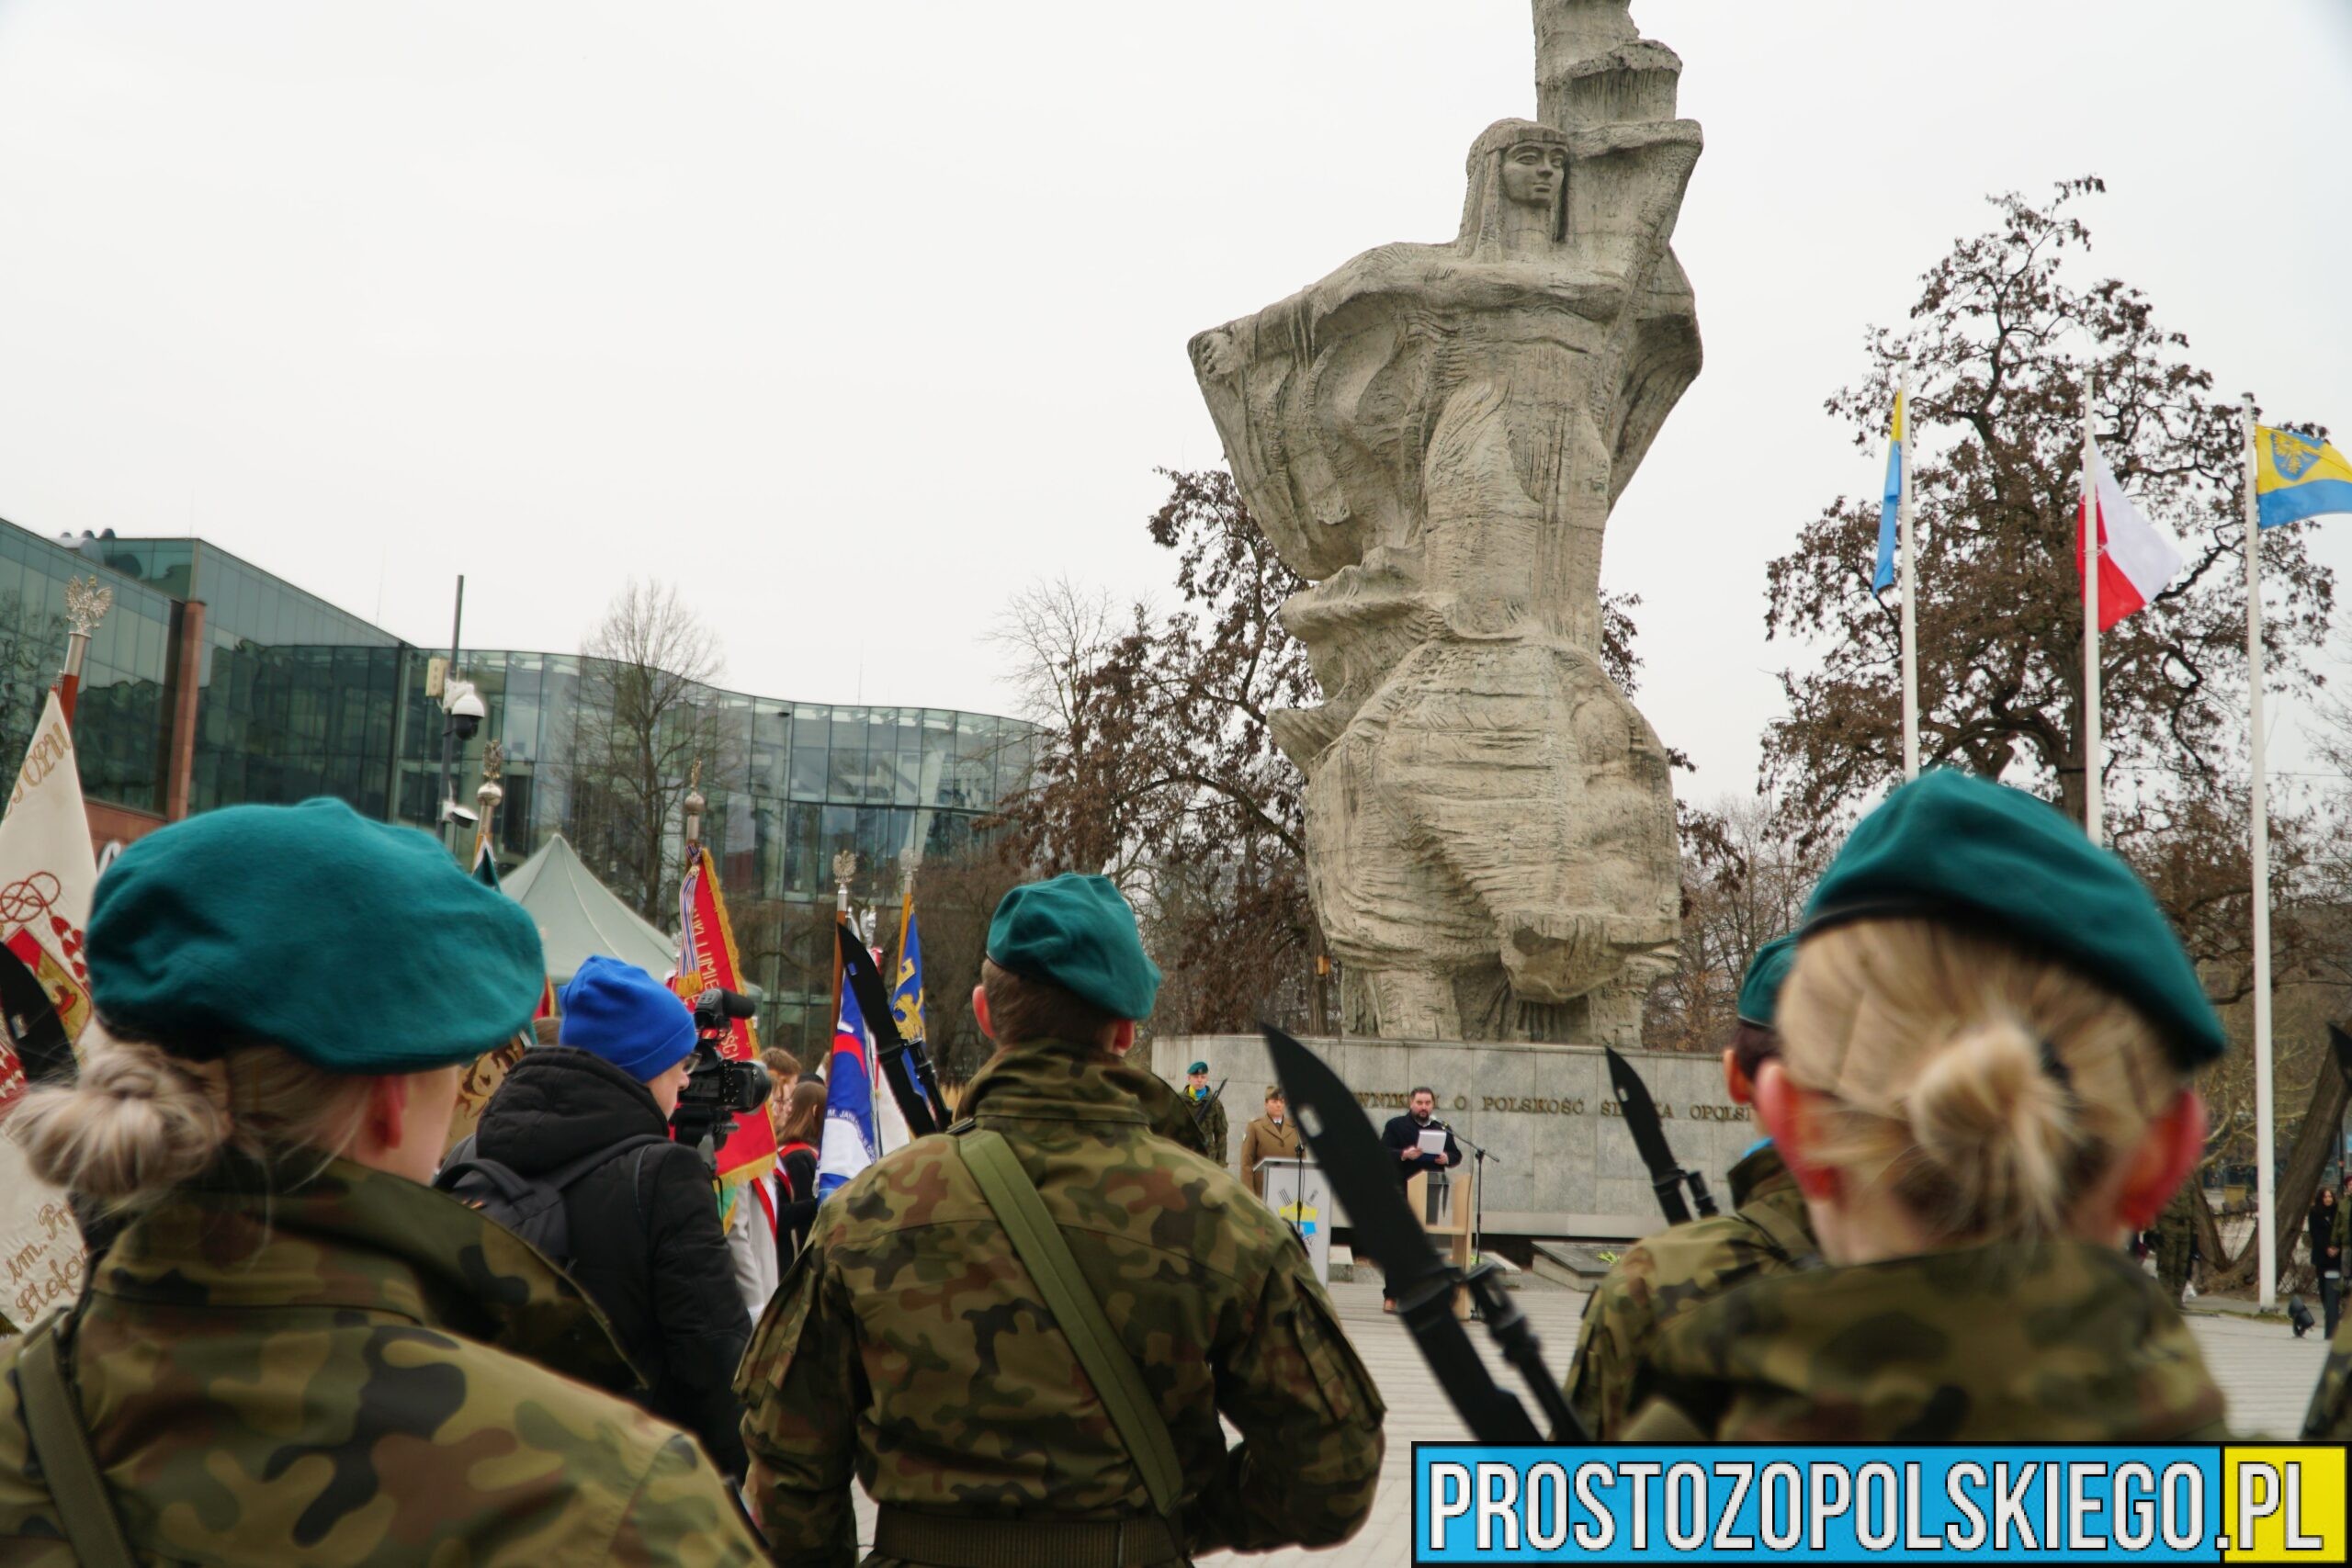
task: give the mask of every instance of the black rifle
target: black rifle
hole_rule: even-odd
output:
[[[1686,1182],[1700,1215],[1713,1217],[1718,1211],[1702,1173],[1679,1168],[1667,1142],[1658,1112],[1645,1085],[1633,1067],[1614,1048],[1604,1048],[1609,1069],[1617,1100],[1669,1225],[1683,1224],[1691,1219],[1690,1206],[1685,1202],[1682,1190]]]
[[[1229,1081],[1229,1076],[1222,1079],[1209,1096],[1192,1103],[1193,1115],[1196,1127],[1204,1129],[1206,1111],[1217,1102],[1225,1087]]]
[[[1452,1306],[1455,1289],[1467,1289],[1500,1352],[1526,1381],[1552,1426],[1555,1442],[1580,1444],[1590,1441],[1543,1359],[1540,1343],[1490,1263],[1460,1271],[1442,1258],[1411,1210],[1396,1176],[1396,1159],[1375,1133],[1358,1099],[1326,1063],[1293,1037],[1269,1025],[1261,1030],[1299,1128],[1351,1223],[1360,1247],[1380,1266],[1409,1333],[1476,1440],[1491,1445],[1531,1445],[1544,1441],[1518,1397],[1497,1385]]]
[[[944,1104],[927,1049],[902,1039],[880,974],[865,944],[847,922],[837,922],[837,933],[845,982],[854,995],[867,1028],[875,1034],[878,1062],[912,1135],[920,1137],[944,1130],[936,1108]]]

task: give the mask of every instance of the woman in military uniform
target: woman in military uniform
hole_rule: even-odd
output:
[[[2206,1118],[2188,1075],[2223,1051],[2223,1037],[2193,969],[2152,898],[2124,864],[2043,802],[1978,778],[1939,771],[1898,790],[1855,830],[1811,898],[1794,968],[1777,1000],[1782,1059],[1761,1069],[1757,1108],[1804,1197],[1827,1268],[1750,1281],[1669,1325],[1640,1377],[1628,1439],[2165,1441],[2221,1436],[2224,1404],[2172,1301],[2123,1251],[2123,1239],[2153,1220],[2199,1158]]]
[[[98,1020],[82,1040],[79,1083],[29,1093],[9,1126],[42,1178],[132,1216],[74,1304],[0,1349],[0,1558],[13,1563],[428,1564],[751,1563],[761,1548],[693,1439],[597,1388],[630,1387],[634,1376],[580,1292],[514,1236],[424,1184],[443,1151],[464,1065],[526,1029],[544,978],[538,939],[522,908],[467,877],[427,835],[366,821],[337,801],[226,809],[164,829],[128,848],[96,886],[85,951]]]

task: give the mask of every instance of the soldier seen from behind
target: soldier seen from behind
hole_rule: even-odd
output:
[[[888,1155],[825,1201],[801,1256],[758,1330],[740,1378],[753,1505],[779,1562],[846,1565],[856,1560],[852,1478],[879,1504],[871,1564],[1055,1563],[1061,1568],[1139,1568],[1215,1550],[1329,1544],[1351,1538],[1371,1510],[1381,1459],[1383,1406],[1292,1233],[1220,1166],[1156,1132],[1179,1098],[1127,1055],[1159,983],[1126,903],[1105,878],[1065,875],[1008,893],[990,925],[975,1016],[999,1049],[961,1098],[962,1123]],[[1103,1331],[1099,1352],[1076,1348],[1088,1323]],[[1228,1450],[1221,1416],[1242,1438]]]
[[[1732,1210],[1665,1229],[1626,1249],[1588,1301],[1565,1393],[1588,1433],[1596,1440],[1611,1440],[1622,1434],[1635,1375],[1665,1325],[1750,1279],[1811,1267],[1821,1261],[1803,1195],[1768,1138],[1750,1149],[1728,1173]],[[1774,1024],[1777,994],[1794,960],[1795,937],[1784,936],[1760,948],[1748,966],[1738,997],[1736,1031],[1722,1056],[1727,1092],[1736,1104],[1753,1105],[1755,1077],[1780,1049]]]
[[[587,1299],[521,1241],[425,1185],[443,1152],[465,1066],[527,1028],[544,980],[540,942],[522,908],[466,875],[427,834],[366,821],[339,801],[231,808],[164,828],[128,847],[97,884],[85,948],[98,1020],[84,1036],[79,1082],[32,1089],[10,1121],[36,1172],[130,1219],[77,1303],[0,1349],[0,1559],[11,1563],[413,1564],[752,1564],[761,1551],[723,1482],[690,1438],[616,1396],[636,1380]]]
[[[2177,1307],[2122,1247],[2171,1198],[2200,1156],[2206,1118],[2189,1077],[2225,1050],[2224,1035],[2190,963],[2152,897],[2124,863],[2034,796],[1954,771],[1935,771],[1897,790],[1854,830],[1810,899],[1794,966],[1776,1002],[1782,1055],[1760,1068],[1757,1111],[1807,1201],[1824,1267],[1750,1280],[1667,1325],[1637,1381],[1627,1441],[2170,1441],[2222,1436],[2223,1402]]]

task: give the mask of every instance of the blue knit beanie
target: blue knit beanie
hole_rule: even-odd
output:
[[[696,1039],[692,1012],[676,995],[639,968],[605,955],[587,957],[560,993],[561,1021],[558,1043],[588,1051],[642,1082],[650,1082],[693,1052]]]

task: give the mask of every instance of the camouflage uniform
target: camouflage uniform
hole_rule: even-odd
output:
[[[1758,1279],[1682,1316],[1665,1329],[1635,1385],[1635,1415],[1623,1434],[1631,1441],[1992,1441],[2143,1442],[2222,1438],[2225,1408],[2185,1321],[2138,1264],[2115,1247],[2063,1240],[2038,1244],[2018,1242]]]
[[[1769,1145],[1747,1155],[1728,1172],[1734,1211],[1671,1227],[1629,1247],[1589,1300],[1565,1392],[1589,1434],[1599,1441],[1617,1438],[1630,1413],[1629,1400],[1634,1377],[1664,1325],[1747,1280],[1818,1265],[1820,1259],[1804,1200],[1778,1155]]]
[[[2196,1247],[2192,1203],[2204,1201],[2201,1189],[2193,1180],[2183,1184],[2156,1219],[2154,1248],[2159,1276],[2168,1292],[2169,1299],[2177,1305],[2191,1277]]]
[[[889,1516],[1137,1521],[1152,1507],[1125,1445],[948,1137],[918,1140],[864,1171],[821,1209],[807,1247],[756,1332],[739,1379],[754,1505],[779,1563],[848,1564],[853,1557],[852,1473]],[[1044,1042],[1007,1049],[971,1083],[961,1108],[981,1128],[1001,1134],[1036,1186],[1167,1422],[1183,1473],[1182,1545],[1193,1551],[1336,1542],[1352,1534],[1370,1510],[1381,1460],[1383,1405],[1290,1232],[1222,1169],[1150,1132],[1175,1096],[1146,1070]],[[1240,1431],[1242,1445],[1227,1451],[1219,1412]]]
[[[1203,1139],[1210,1157],[1229,1168],[1229,1128],[1226,1106],[1220,1094],[1213,1100],[1193,1100],[1187,1092],[1183,1097],[1187,1108],[1197,1112],[1195,1119],[1201,1129]]]
[[[718,1476],[689,1438],[575,1378],[618,1389],[634,1382],[601,1320],[571,1285],[516,1239],[441,1194],[339,1159],[297,1190],[269,1193],[258,1168],[235,1160],[136,1220],[110,1250],[76,1314],[69,1356],[85,1427],[133,1554],[154,1563],[380,1564],[758,1563],[761,1550]],[[74,1561],[47,1489],[30,1476],[11,1345],[0,1345],[0,1561],[62,1568]]]

